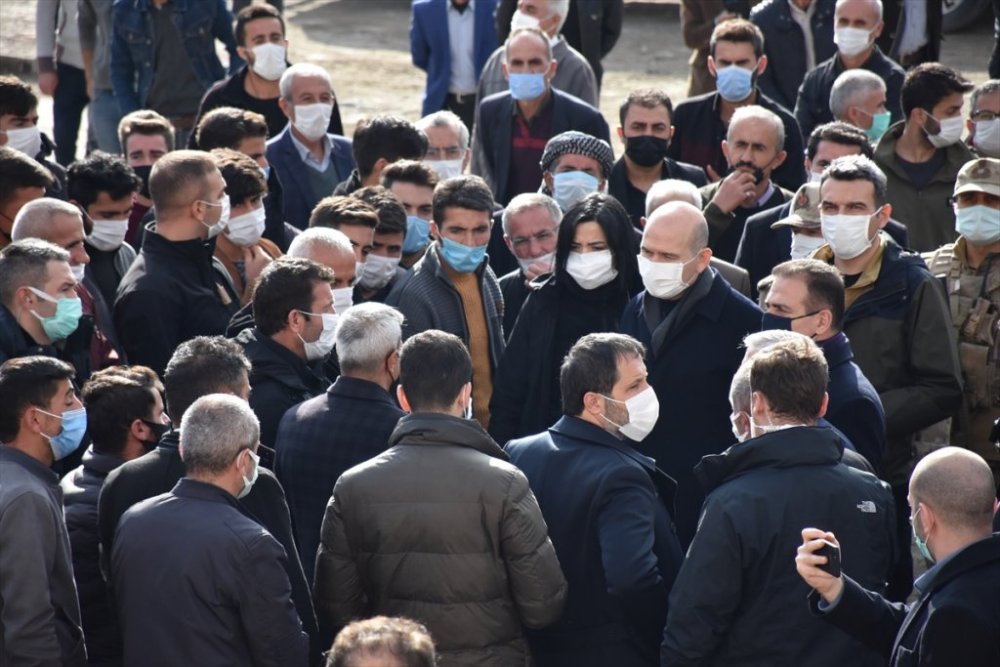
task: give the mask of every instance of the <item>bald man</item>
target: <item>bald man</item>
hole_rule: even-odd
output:
[[[865,590],[847,575],[834,577],[818,568],[826,559],[814,553],[827,541],[837,544],[835,534],[815,528],[804,528],[795,564],[801,577],[814,589],[809,598],[810,608],[840,629],[873,646],[880,647],[892,667],[907,665],[961,665],[965,667],[993,667],[1000,664],[1000,534],[992,533],[992,520],[997,508],[994,479],[988,465],[979,455],[957,447],[945,447],[926,456],[916,467],[909,482],[909,502],[913,509],[911,521],[917,547],[934,565],[914,582],[920,597],[910,605],[889,602],[876,592]],[[849,567],[851,554],[843,553],[843,562]]]
[[[713,252],[708,246],[709,229],[703,213],[690,203],[674,201],[655,209],[645,224],[640,248],[639,269],[646,289],[629,302],[622,317],[621,330],[644,343],[648,351],[646,363],[650,382],[660,400],[660,414],[655,428],[636,448],[653,458],[679,484],[675,504],[675,521],[682,544],[686,548],[694,533],[704,495],[691,470],[704,455],[721,452],[735,441],[729,426],[728,383],[743,359],[740,342],[746,334],[760,330],[762,311],[709,267]]]

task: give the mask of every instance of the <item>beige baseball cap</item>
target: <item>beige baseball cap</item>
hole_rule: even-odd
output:
[[[1000,159],[990,158],[978,158],[964,164],[957,176],[954,195],[958,195],[967,192],[981,192],[1000,197]]]
[[[798,228],[817,229],[821,227],[821,221],[819,208],[820,204],[820,184],[813,182],[808,182],[800,187],[794,196],[790,215],[787,217],[772,224],[770,228],[774,229],[786,226]]]

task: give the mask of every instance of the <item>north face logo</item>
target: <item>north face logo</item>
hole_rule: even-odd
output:
[[[876,506],[874,502],[865,500],[859,503],[856,507],[863,513],[876,513]]]

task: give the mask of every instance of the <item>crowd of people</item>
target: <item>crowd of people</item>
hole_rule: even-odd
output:
[[[608,121],[597,108],[605,57],[622,31],[622,0],[413,0],[410,33],[413,64],[428,74],[421,120],[386,113],[363,118],[346,138],[330,73],[316,64],[289,64],[282,3],[212,0],[53,0],[39,2],[39,90],[54,97],[55,142],[38,128],[38,95],[17,76],[0,78],[0,665],[255,665],[418,666],[931,665],[996,666],[1000,657],[1000,256],[1000,71],[978,86],[942,63],[934,3],[872,0],[684,1],[681,17],[692,54],[691,96],[677,104],[660,88],[633,89],[621,102],[615,131],[625,150],[615,158]],[[84,107],[89,107],[90,140],[80,160],[75,143]],[[228,74],[216,54],[217,41],[229,52]]]

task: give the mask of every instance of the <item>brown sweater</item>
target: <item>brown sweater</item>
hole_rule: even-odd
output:
[[[472,387],[473,411],[475,419],[486,429],[489,424],[489,405],[493,390],[489,343],[489,334],[478,276],[474,272],[466,273],[457,273],[445,262],[441,262],[455,286],[461,298],[468,332],[469,348],[473,368]]]

